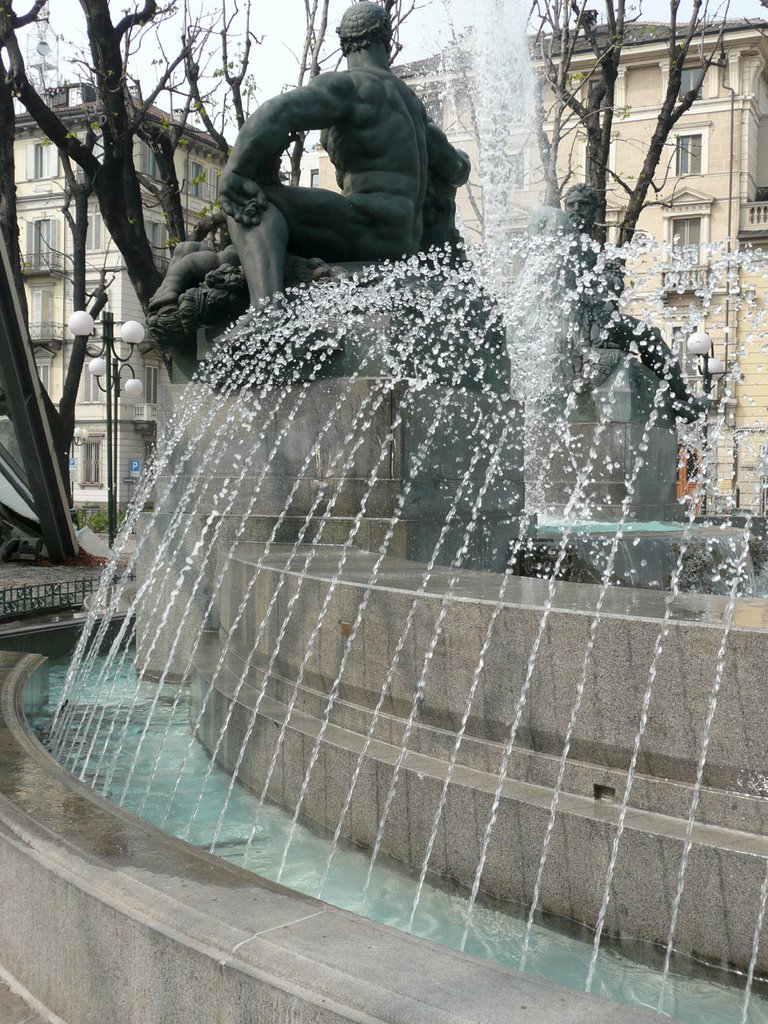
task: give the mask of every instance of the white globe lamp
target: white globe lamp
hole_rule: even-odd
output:
[[[106,360],[101,356],[91,359],[88,365],[88,370],[94,377],[99,378],[105,374],[106,370]]]
[[[713,376],[721,376],[725,371],[725,365],[722,359],[718,357],[710,357],[708,364],[709,373]]]
[[[687,349],[689,353],[700,356],[707,355],[711,350],[711,338],[706,332],[698,330],[689,336],[687,343]]]
[[[143,385],[140,379],[134,378],[130,378],[125,381],[123,388],[125,395],[130,398],[138,398],[142,396],[143,392]]]
[[[142,324],[137,321],[127,321],[121,326],[120,334],[122,341],[130,345],[138,345],[144,340],[145,334],[145,330]]]
[[[68,321],[68,327],[71,333],[77,336],[87,336],[93,333],[94,327],[94,321],[90,314],[83,310],[78,310],[73,312]]]

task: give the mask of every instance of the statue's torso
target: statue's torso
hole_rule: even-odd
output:
[[[336,169],[344,193],[348,195],[379,193],[404,197],[419,211],[425,195],[427,176],[426,113],[422,103],[409,88],[388,70],[372,67],[361,68],[339,73],[351,78],[355,86],[355,102],[351,104],[348,117],[322,134],[322,141]]]

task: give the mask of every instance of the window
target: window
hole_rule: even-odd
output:
[[[169,255],[167,247],[168,235],[166,224],[158,221],[147,221],[146,224],[147,237],[152,247],[156,263],[162,265],[166,265],[169,259]]]
[[[154,179],[159,179],[156,154],[153,149],[145,142],[141,142],[140,147],[140,168],[142,173]]]
[[[510,187],[514,190],[520,190],[524,189],[525,179],[524,153],[513,153],[510,158]]]
[[[57,265],[57,223],[51,219],[39,219],[27,224],[27,263],[34,269],[41,270]]]
[[[319,187],[319,169],[310,169],[310,187],[315,188]]]
[[[697,263],[699,258],[699,247],[701,240],[701,217],[674,219],[672,223],[673,247],[678,253],[684,252],[688,258],[694,257]]]
[[[206,179],[205,169],[203,165],[195,161],[190,161],[190,171],[189,192],[192,197],[201,199],[204,195],[204,190]]]
[[[701,98],[703,77],[704,79],[705,70],[701,68],[684,68],[681,74],[681,79],[678,97],[683,98],[689,91],[696,90],[696,99]]]
[[[98,213],[92,213],[88,218],[88,223],[86,241],[86,249],[89,251],[101,251],[102,247],[102,216]]]
[[[51,370],[52,368],[50,360],[41,360],[37,365],[38,375],[42,386],[48,394],[50,394],[51,376]]]
[[[82,447],[82,475],[81,482],[85,484],[98,484],[101,480],[101,445],[100,441],[86,441]]]
[[[159,374],[159,367],[148,365],[145,368],[144,394],[143,398],[146,403],[152,405],[156,405],[157,401]]]
[[[441,82],[430,79],[418,83],[414,88],[426,109],[429,119],[438,125],[442,125],[444,113],[444,104],[443,87]]]
[[[689,325],[675,325],[672,329],[672,338],[671,349],[685,376],[695,380],[697,376],[698,357],[688,351],[686,342],[693,330]]]
[[[88,370],[88,358],[86,361],[81,377],[79,396],[79,401],[85,404],[99,404],[105,399],[99,387],[97,378]]]
[[[55,334],[53,320],[54,292],[52,288],[32,288],[30,296],[30,335],[33,341],[52,341]]]
[[[28,157],[27,178],[36,179],[56,177],[58,169],[58,153],[56,147],[49,143],[37,142],[28,146]]]
[[[681,135],[676,138],[676,172],[677,176],[702,173],[702,134]]]
[[[588,81],[588,90],[587,94],[590,105],[595,101],[600,102],[605,90],[602,78],[590,78]]]

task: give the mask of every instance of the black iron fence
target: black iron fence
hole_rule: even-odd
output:
[[[98,585],[99,578],[89,578],[21,587],[9,587],[0,589],[0,620],[35,611],[51,611],[81,607],[86,596],[92,593]]]

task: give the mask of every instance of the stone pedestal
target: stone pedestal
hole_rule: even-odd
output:
[[[142,602],[138,629],[140,652],[150,674],[184,675],[189,652],[201,630],[218,626],[221,578],[237,540],[289,543],[351,544],[363,550],[377,551],[383,546],[394,557],[477,569],[504,570],[523,510],[522,417],[517,403],[473,390],[374,377],[327,380],[275,390],[257,399],[256,393],[227,398],[212,393],[199,403],[156,484],[160,512],[148,518],[145,528],[153,534],[141,544],[140,580],[157,579]],[[169,385],[162,392],[160,410],[163,421],[181,412],[187,398],[181,386]]]
[[[529,423],[526,446],[526,484],[539,512],[555,518],[563,515],[571,502],[570,511],[582,518],[613,523],[623,517],[636,521],[655,521],[679,518],[679,507],[676,502],[677,440],[674,420],[665,403],[654,410],[658,379],[636,359],[620,356],[621,361],[605,381],[575,397],[569,405],[564,397],[557,396],[547,404],[526,410]],[[577,486],[580,494],[573,504],[571,498]],[[632,492],[628,499],[627,481],[632,481]]]

